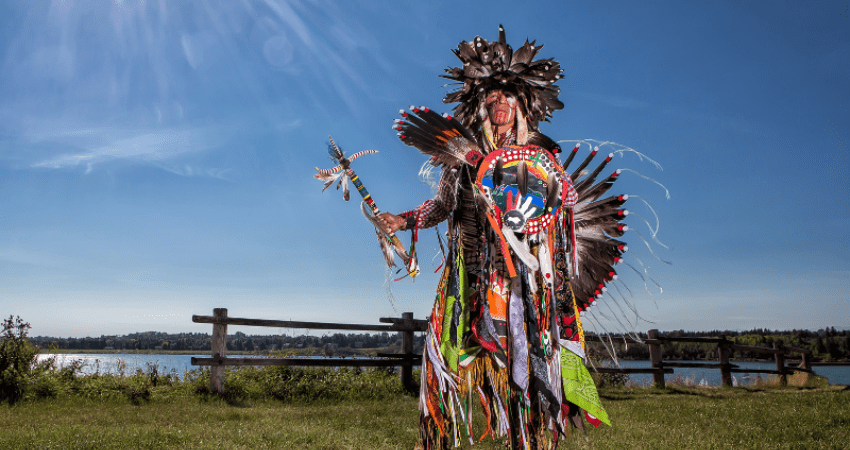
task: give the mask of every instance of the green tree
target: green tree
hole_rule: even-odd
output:
[[[815,344],[815,352],[820,356],[826,353],[827,349],[822,338],[818,337]]]
[[[29,375],[35,363],[38,350],[27,341],[28,330],[31,328],[29,323],[25,323],[20,317],[11,316],[3,321],[3,330],[0,336],[0,401],[16,402],[22,398],[26,389]]]

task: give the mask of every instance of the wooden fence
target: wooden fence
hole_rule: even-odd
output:
[[[737,344],[723,336],[716,338],[684,337],[661,337],[658,330],[654,329],[647,332],[648,339],[642,341],[649,347],[650,359],[652,369],[645,369],[602,368],[597,370],[602,373],[653,373],[654,385],[661,388],[665,386],[664,374],[673,372],[673,367],[684,368],[719,369],[721,372],[721,381],[724,386],[733,386],[732,373],[757,373],[774,374],[779,376],[779,383],[783,386],[787,384],[787,375],[792,372],[799,371],[813,373],[811,366],[816,365],[827,365],[822,363],[812,363],[811,358],[811,350],[790,346],[785,346],[781,343],[774,342],[773,348],[747,346]],[[662,346],[673,342],[684,342],[717,344],[719,363],[693,362],[665,362],[662,357]],[[730,361],[733,350],[775,355],[776,370],[754,369],[742,369]],[[802,359],[800,366],[794,367],[786,365],[786,355],[790,352],[799,353]]]
[[[413,319],[413,312],[404,312],[401,318],[380,318],[380,322],[392,325],[369,325],[287,321],[228,317],[226,308],[215,308],[212,316],[193,315],[192,321],[196,323],[206,323],[213,324],[213,331],[211,347],[212,356],[208,358],[192,357],[190,363],[194,365],[211,366],[210,391],[218,393],[224,393],[224,370],[226,365],[249,365],[256,366],[263,365],[286,366],[326,366],[339,367],[343,366],[364,367],[368,366],[383,367],[401,366],[400,375],[403,387],[408,390],[413,390],[412,369],[414,365],[421,365],[421,355],[413,353],[413,333],[427,330],[427,321]],[[226,356],[226,347],[227,325],[260,326],[282,328],[294,328],[334,330],[401,332],[402,341],[402,354],[378,354],[379,358],[348,359],[328,358],[317,359],[313,358],[235,358]]]
[[[357,367],[374,366],[378,367],[399,366],[402,385],[408,390],[413,390],[412,368],[421,364],[421,355],[413,353],[413,333],[427,331],[428,324],[427,320],[415,320],[411,312],[404,312],[401,318],[380,318],[380,322],[392,325],[370,325],[285,321],[228,317],[226,308],[215,308],[212,316],[192,316],[193,323],[213,323],[212,354],[210,358],[191,357],[191,364],[211,366],[211,392],[224,393],[224,366],[231,365],[320,366],[352,366]],[[642,340],[649,348],[651,368],[617,368],[595,367],[597,373],[632,374],[640,373],[653,375],[654,386],[663,388],[665,384],[664,375],[674,373],[673,367],[686,368],[719,369],[723,386],[732,386],[732,373],[762,373],[779,375],[780,385],[787,385],[787,374],[797,371],[812,373],[812,365],[850,365],[850,363],[820,363],[811,361],[811,350],[774,343],[773,348],[747,346],[737,344],[723,336],[716,338],[684,337],[661,337],[657,329],[647,331],[648,339]],[[227,324],[235,325],[334,330],[377,331],[400,332],[402,337],[402,354],[378,354],[378,358],[347,359],[329,358],[237,358],[226,356]],[[718,346],[719,363],[663,361],[661,346],[674,342],[712,343]],[[734,350],[775,355],[776,370],[742,369],[729,361]],[[793,367],[786,364],[786,356],[788,352],[799,353],[802,360],[799,366]],[[602,340],[597,336],[588,336],[588,340]]]

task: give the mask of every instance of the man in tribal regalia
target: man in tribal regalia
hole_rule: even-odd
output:
[[[553,449],[562,435],[568,434],[568,423],[583,429],[584,418],[595,425],[608,420],[583,361],[585,354],[580,312],[588,308],[616,275],[612,266],[619,260],[625,244],[611,238],[623,235],[623,195],[598,200],[611,186],[619,171],[595,183],[596,178],[611,156],[589,175],[584,171],[595,150],[572,175],[564,172],[579,148],[574,149],[563,166],[557,156],[562,150],[553,140],[538,131],[538,123],[562,107],[555,82],[563,76],[559,64],[551,59],[533,61],[541,47],[527,41],[515,52],[507,43],[501,25],[498,43],[477,37],[471,42],[462,41],[454,52],[463,64],[446,70],[444,77],[459,82],[460,88],[445,97],[444,103],[456,103],[453,116],[441,116],[422,106],[403,113],[394,126],[403,142],[431,156],[430,163],[443,169],[436,197],[402,214],[381,213],[375,220],[389,236],[399,230],[412,230],[414,243],[420,230],[448,220],[448,252],[427,332],[421,379],[419,449],[441,449],[458,445],[460,439],[504,438],[511,448]],[[472,404],[480,404],[487,423],[482,435],[472,433]]]

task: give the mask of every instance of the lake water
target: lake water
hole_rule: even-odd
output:
[[[185,355],[151,354],[57,354],[57,363],[61,366],[67,365],[72,361],[79,360],[83,362],[82,373],[86,374],[101,373],[119,373],[122,369],[125,374],[133,374],[139,369],[147,372],[149,365],[155,364],[159,373],[164,374],[174,371],[182,379],[185,372],[201,367],[191,365],[191,357],[209,357],[210,354]],[[693,380],[696,385],[704,380],[708,385],[717,386],[721,384],[719,369],[674,368],[674,373],[665,375],[665,379],[669,381],[677,377]],[[817,374],[828,378],[831,384],[850,385],[850,366],[817,366],[813,368]],[[732,361],[741,368],[755,370],[760,369],[775,370],[775,362],[766,362]],[[640,385],[652,384],[652,374],[630,374],[630,380]],[[620,361],[623,368],[650,368],[649,361]],[[757,374],[734,373],[734,377],[740,384],[748,384],[754,381]],[[39,360],[53,355],[41,354]]]
[[[708,385],[717,386],[722,385],[720,369],[682,368],[673,368],[675,373],[664,375],[667,383],[677,377],[693,380],[694,384],[699,384],[704,380]],[[830,384],[850,385],[850,366],[816,366],[812,369],[819,375],[828,378]],[[730,361],[741,369],[758,370],[776,370],[775,362],[734,361]],[[772,375],[766,374],[732,373],[734,380],[741,384],[752,384],[760,374],[763,379]],[[621,359],[620,363],[623,368],[651,368],[650,362],[643,360],[633,361]],[[652,383],[653,378],[652,374],[629,374],[630,380],[640,385],[648,385]],[[697,361],[680,361],[684,362],[699,362]]]

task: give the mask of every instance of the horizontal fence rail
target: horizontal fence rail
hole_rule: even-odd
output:
[[[196,323],[222,324],[231,325],[256,326],[284,328],[298,328],[332,330],[371,331],[383,331],[390,332],[405,331],[411,328],[415,328],[415,331],[427,331],[427,321],[423,320],[411,320],[409,326],[403,319],[389,318],[381,318],[380,322],[392,322],[392,325],[341,324],[337,323],[306,322],[240,318],[230,317],[218,318],[215,316],[208,316],[192,315],[192,321]]]
[[[210,390],[216,393],[224,393],[224,366],[314,366],[347,367],[401,367],[400,376],[404,389],[413,390],[412,371],[414,365],[421,365],[421,355],[413,354],[413,332],[425,332],[428,328],[428,321],[413,319],[413,312],[404,312],[401,318],[382,318],[378,321],[391,325],[375,325],[288,321],[228,317],[226,308],[215,308],[212,316],[193,315],[192,322],[213,324],[212,349],[210,358],[191,357],[191,365],[210,366],[211,373]],[[340,358],[235,358],[226,356],[226,347],[227,325],[257,326],[281,328],[296,328],[334,330],[369,331],[400,332],[402,339],[402,354],[378,354],[380,358],[360,358],[356,359]]]
[[[653,368],[615,368],[601,367],[597,367],[592,370],[599,373],[620,374],[654,374],[658,373],[665,374],[671,374],[675,371],[671,368],[663,368],[659,369]]]
[[[313,366],[336,367],[401,367],[401,381],[406,390],[413,390],[412,367],[422,365],[422,356],[413,352],[413,333],[428,331],[428,321],[413,319],[413,313],[404,312],[401,318],[379,318],[380,322],[388,325],[350,324],[272,320],[228,317],[226,308],[215,308],[213,316],[192,315],[193,322],[213,324],[212,357],[191,357],[191,364],[211,367],[211,392],[224,393],[224,366]],[[664,375],[674,373],[674,368],[720,369],[723,386],[733,386],[731,373],[758,373],[779,375],[780,385],[786,385],[788,373],[799,372],[813,373],[812,366],[845,366],[850,364],[846,362],[812,362],[810,350],[774,342],[773,348],[749,346],[737,344],[723,336],[716,338],[686,337],[662,337],[656,329],[648,331],[646,340],[628,336],[618,336],[615,341],[624,341],[647,345],[650,353],[651,368],[624,368],[594,367],[594,371],[604,374],[652,374],[654,385],[663,388],[665,384]],[[402,353],[378,353],[376,358],[235,358],[226,356],[227,325],[336,330],[399,332],[402,337]],[[674,342],[717,344],[719,363],[681,362],[663,361],[661,346]],[[772,354],[776,363],[776,370],[756,369],[743,369],[729,361],[734,350],[755,353]],[[587,341],[613,342],[600,336],[588,335]],[[788,353],[799,353],[802,360],[796,361],[785,360]],[[789,367],[788,363],[799,364]]]
[[[716,338],[686,337],[662,337],[657,329],[647,331],[647,338],[642,341],[649,347],[650,359],[653,370],[653,381],[655,386],[663,388],[665,386],[664,373],[671,373],[673,368],[686,368],[719,369],[721,373],[721,381],[724,386],[733,386],[731,373],[759,373],[779,375],[779,383],[783,386],[787,384],[787,375],[796,371],[814,373],[810,367],[819,363],[811,362],[811,351],[799,347],[785,346],[779,342],[774,342],[773,348],[757,347],[737,344],[723,336]],[[667,362],[663,360],[661,346],[674,342],[681,342],[711,344],[717,344],[719,363],[681,362]],[[734,350],[766,354],[773,354],[776,365],[776,370],[752,369],[742,369],[737,365],[731,363],[730,359]],[[788,366],[786,362],[786,355],[790,352],[798,353],[802,356],[798,367]],[[609,373],[635,373],[622,369],[611,369]]]
[[[229,365],[238,366],[308,366],[341,367],[347,366],[354,367],[364,367],[368,366],[383,367],[390,367],[399,366],[401,361],[406,363],[408,358],[388,359],[366,359],[318,358],[256,358],[212,357],[208,358],[196,357],[192,357],[192,365],[221,366],[225,366]],[[421,356],[417,355],[408,360],[414,365],[421,365]]]

